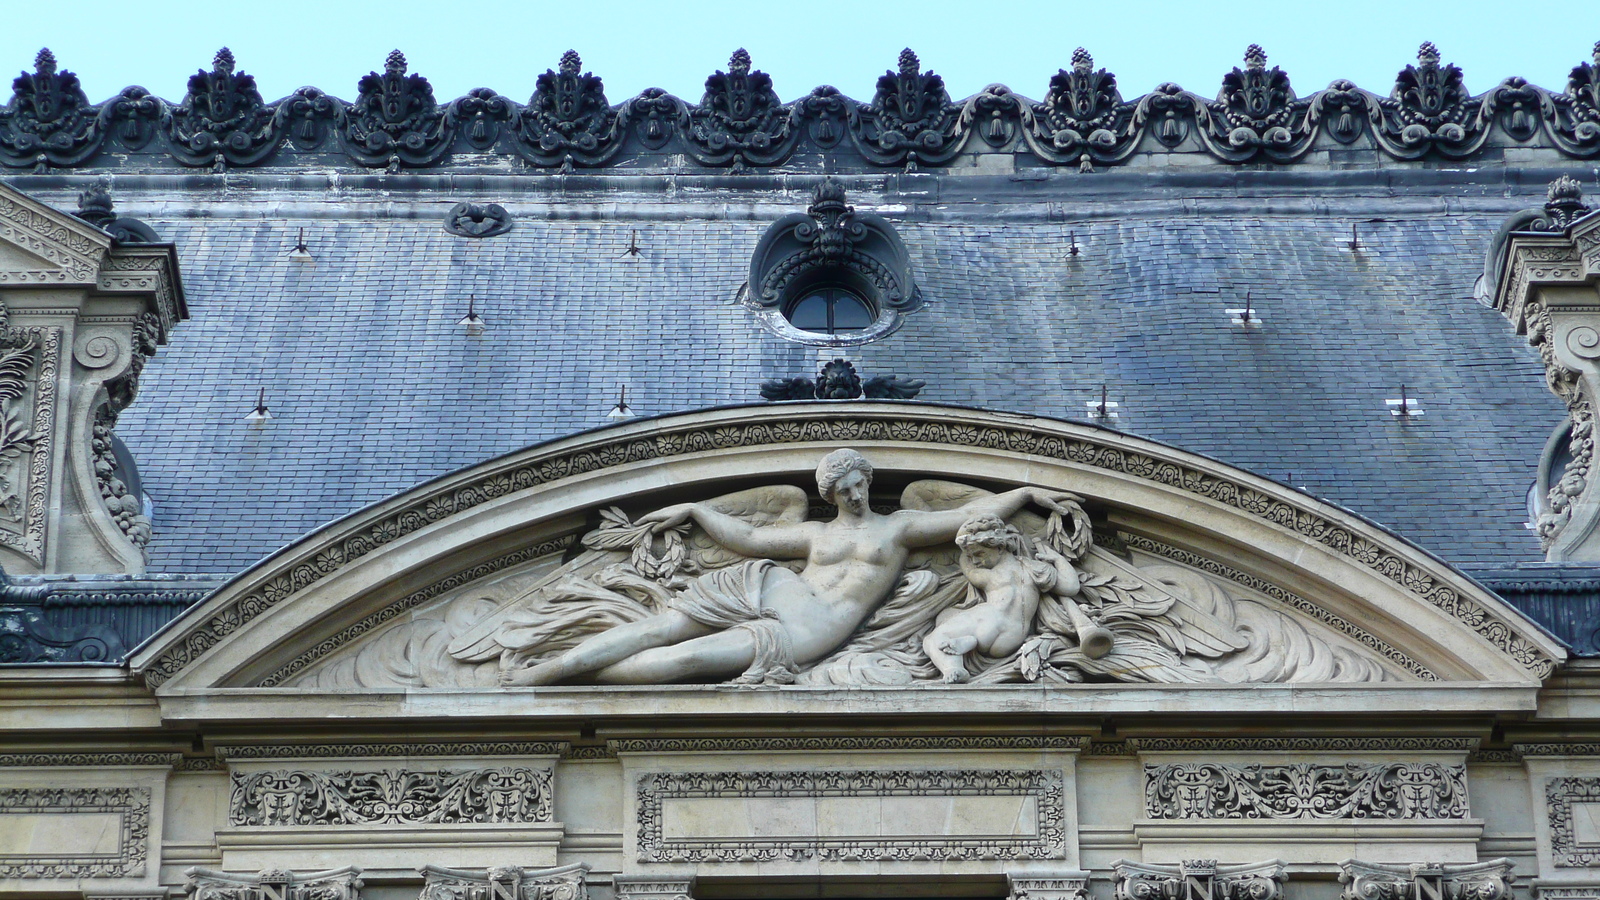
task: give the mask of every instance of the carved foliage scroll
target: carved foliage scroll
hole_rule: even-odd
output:
[[[1512,894],[1512,885],[1515,881],[1510,860],[1501,858],[1470,864],[1399,864],[1366,862],[1352,859],[1341,863],[1340,882],[1345,885],[1341,900],[1508,900]]]
[[[6,854],[0,857],[0,878],[110,878],[141,877],[146,873],[151,809],[151,790],[143,787],[105,787],[101,788],[24,788],[0,789],[0,817],[10,815],[115,814],[119,819],[116,850],[108,854]]]
[[[308,872],[298,872],[272,869],[245,874],[196,867],[187,870],[184,890],[190,900],[359,900],[364,883],[360,877],[361,869],[354,867]]]
[[[521,767],[465,770],[342,772],[283,770],[233,774],[228,822],[235,826],[401,825],[490,823],[523,824],[550,822],[552,814],[551,770]]]
[[[588,900],[586,874],[590,866],[581,863],[550,869],[531,869],[515,866],[498,866],[483,870],[467,870],[428,865],[421,868],[425,881],[419,900]]]
[[[827,770],[819,771],[655,773],[643,776],[637,785],[638,847],[640,862],[765,862],[783,860],[876,860],[1059,859],[1065,854],[1066,830],[1062,773],[1054,770]],[[1033,832],[1004,837],[919,836],[837,837],[824,835],[760,838],[754,837],[666,836],[663,803],[684,798],[734,798],[925,797],[941,795],[1031,798],[1034,812]]]
[[[1114,866],[1116,885],[1114,893],[1115,900],[1282,900],[1286,871],[1279,861],[1240,865],[1219,865],[1216,859],[1194,859],[1175,864],[1153,864],[1118,861]]]
[[[1145,765],[1145,814],[1152,819],[1458,819],[1468,815],[1467,790],[1464,766],[1422,763],[1320,765],[1310,764],[1232,766],[1213,763],[1171,763]]]
[[[62,332],[58,327],[9,328],[4,310],[0,308],[0,545],[9,546],[39,563],[43,560],[53,435],[55,424],[55,399]]]
[[[1600,778],[1586,777],[1549,778],[1544,785],[1554,864],[1559,867],[1589,867],[1600,866],[1600,847],[1580,845],[1575,833],[1575,806],[1594,804],[1600,807]]]

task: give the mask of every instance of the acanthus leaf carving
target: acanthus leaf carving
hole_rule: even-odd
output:
[[[1144,863],[1120,860],[1113,863],[1115,900],[1189,900],[1193,898],[1211,898],[1215,900],[1282,900],[1287,875],[1283,863],[1277,860],[1238,865],[1219,864],[1216,859],[1194,859],[1175,864]]]
[[[1439,50],[1430,42],[1424,42],[1418,52],[1418,61],[1400,72],[1389,98],[1382,98],[1370,111],[1374,136],[1387,152],[1400,159],[1417,159],[1435,150],[1446,157],[1459,158],[1475,152],[1488,135],[1483,108],[1486,102],[1476,102],[1464,87],[1461,69],[1453,64],[1441,65]]]
[[[164,125],[174,158],[187,166],[210,166],[219,171],[229,165],[246,166],[258,164],[276,149],[282,135],[280,117],[263,99],[252,76],[235,70],[236,62],[231,51],[225,47],[217,53],[210,71],[201,70],[189,78],[187,92],[182,103],[165,117]]]
[[[47,47],[38,52],[33,73],[24,72],[13,81],[13,94],[9,105],[0,111],[0,163],[13,167],[32,167],[41,173],[51,166],[65,167],[80,164],[98,151],[104,134],[99,110],[90,105],[75,74],[58,66],[55,56]]]
[[[1548,95],[1550,103],[1543,109],[1546,130],[1558,148],[1569,155],[1587,157],[1600,153],[1600,41],[1594,45],[1594,61],[1582,63],[1571,70],[1565,92],[1561,94]]]
[[[1315,133],[1308,120],[1309,101],[1297,101],[1287,74],[1278,67],[1266,68],[1267,54],[1258,44],[1247,47],[1244,69],[1235,68],[1225,76],[1216,101],[1207,106],[1206,127],[1201,133],[1212,153],[1227,161],[1244,162],[1260,154],[1278,162],[1290,162],[1309,149]]]
[[[237,873],[200,867],[185,869],[184,893],[189,900],[360,900],[364,884],[359,867],[350,866],[336,869],[306,872],[275,869],[268,869],[253,873]]]
[[[1050,80],[1049,89],[1042,103],[1022,106],[1025,138],[1036,154],[1055,164],[1080,163],[1086,154],[1092,163],[1108,164],[1120,161],[1132,152],[1137,142],[1133,127],[1134,105],[1123,103],[1114,74],[1103,68],[1095,70],[1093,57],[1080,46],[1072,53],[1072,68],[1059,70]]]
[[[959,110],[951,101],[942,78],[931,71],[923,72],[918,57],[909,47],[900,53],[898,71],[890,70],[878,79],[875,95],[870,104],[859,109],[852,132],[858,148],[869,161],[879,165],[940,165],[955,156],[965,143],[968,132],[961,128]]]
[[[590,867],[586,862],[548,869],[533,869],[517,866],[497,866],[482,870],[455,869],[427,864],[419,870],[424,877],[424,884],[418,900],[588,900],[586,875]]]
[[[1512,872],[1513,864],[1509,859],[1500,858],[1469,864],[1416,863],[1402,864],[1367,862],[1353,859],[1342,862],[1339,880],[1344,886],[1341,900],[1428,900],[1432,898],[1451,898],[1455,900],[1509,900],[1516,877]]]
[[[552,818],[551,769],[508,766],[465,770],[418,770],[392,769],[373,772],[286,770],[233,773],[228,822],[236,826],[321,826],[398,824],[547,823]]]
[[[424,166],[436,163],[448,152],[454,134],[448,110],[437,105],[430,83],[423,76],[409,72],[404,53],[397,50],[390,53],[382,73],[372,72],[360,79],[358,99],[349,107],[342,110],[338,125],[339,134],[349,155],[366,166],[386,166],[392,173],[404,166]]]
[[[557,70],[548,70],[537,78],[535,90],[527,106],[517,114],[518,152],[531,162],[543,166],[566,165],[599,166],[612,158],[622,147],[626,119],[608,105],[601,77],[582,71],[581,57],[570,49],[562,57]]]
[[[1468,812],[1465,770],[1462,766],[1433,763],[1240,765],[1213,763],[1145,764],[1145,815],[1153,819],[1375,819],[1392,820],[1465,818]]]
[[[773,89],[770,75],[752,68],[751,56],[741,47],[732,54],[726,71],[719,70],[708,78],[701,103],[689,111],[685,134],[691,155],[702,163],[710,165],[730,165],[737,169],[750,165],[772,165],[786,158],[793,149],[795,132],[792,114]]]

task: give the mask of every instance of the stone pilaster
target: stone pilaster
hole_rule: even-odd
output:
[[[0,567],[10,574],[69,573],[94,574],[142,574],[151,529],[135,479],[112,435],[118,414],[134,399],[143,365],[186,314],[175,251],[170,244],[148,242],[148,228],[131,220],[113,219],[111,231],[38,202],[0,184]],[[103,193],[101,205],[84,208],[110,215]],[[143,233],[129,233],[130,223]]]

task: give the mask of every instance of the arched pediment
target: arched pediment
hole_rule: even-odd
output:
[[[1111,685],[1292,685],[1298,690],[1468,685],[1537,686],[1565,656],[1561,647],[1501,600],[1440,560],[1361,518],[1281,485],[1195,454],[1083,424],[925,404],[820,402],[725,408],[631,422],[535,446],[431,481],[324,527],[258,564],[172,624],[132,660],[158,694],[353,691],[424,694],[432,689],[494,697],[595,697],[585,679],[641,681],[637,671],[593,668],[556,689],[499,686],[527,667],[610,628],[669,608],[692,613],[694,633],[739,631],[761,661],[785,660],[798,685],[753,693],[772,699],[818,686],[922,684],[941,703],[1044,685],[1103,699]],[[827,555],[854,554],[867,582],[891,585],[862,601],[839,641],[759,623],[770,595],[830,564]],[[855,448],[875,466],[871,503],[893,536],[838,543],[813,481],[820,459],[839,448]],[[1003,548],[1027,579],[998,563],[981,577],[952,541],[955,525],[984,510],[1010,517],[1023,539]],[[923,649],[934,629],[945,629],[931,647],[960,652],[964,633],[980,634],[968,660],[973,683],[939,686],[944,672]],[[647,537],[640,516],[691,501],[710,513],[654,517],[674,538]],[[978,633],[1024,616],[1024,646]],[[762,536],[716,538],[716,515]],[[1111,652],[1097,655],[1085,627],[1108,629]],[[986,606],[995,614],[944,627],[964,609]],[[761,562],[751,542],[770,548],[779,565]]]

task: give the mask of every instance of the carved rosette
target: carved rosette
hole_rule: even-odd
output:
[[[790,110],[782,104],[767,73],[752,69],[750,55],[742,47],[731,56],[727,71],[718,71],[706,80],[705,93],[699,105],[689,111],[686,135],[691,156],[707,165],[773,165],[785,159],[793,149],[795,131]]]
[[[13,94],[8,105],[0,111],[0,163],[10,167],[32,167],[41,172],[51,166],[70,166],[80,164],[98,151],[103,134],[99,110],[90,106],[76,75],[65,69],[58,69],[56,59],[49,49],[41,49],[36,57],[34,72],[24,72],[13,81]]]
[[[181,105],[166,116],[163,123],[175,159],[189,166],[210,166],[219,171],[229,165],[246,166],[259,163],[276,149],[281,135],[278,118],[262,97],[252,76],[235,70],[235,58],[225,46],[216,54],[211,72],[201,70],[189,78],[187,93]]]
[[[1461,70],[1455,65],[1441,65],[1439,52],[1431,42],[1424,42],[1419,49],[1417,64],[1408,66],[1399,73],[1389,98],[1382,99],[1371,111],[1374,138],[1388,153],[1402,159],[1417,159],[1435,150],[1446,157],[1459,158],[1472,154],[1481,146],[1488,133],[1484,102],[1475,101],[1465,88]]]
[[[1282,900],[1286,873],[1282,862],[1277,860],[1241,865],[1219,865],[1216,859],[1196,859],[1174,864],[1152,864],[1119,860],[1113,864],[1115,884],[1114,900],[1185,900],[1196,897],[1217,900]]]
[[[934,73],[921,71],[919,57],[907,47],[900,55],[898,71],[890,70],[878,79],[875,96],[870,104],[860,110],[853,136],[860,151],[871,162],[881,165],[937,165],[949,161],[964,145],[968,132],[962,129],[960,112],[951,102],[942,78]]]
[[[562,56],[558,70],[548,70],[537,79],[535,92],[517,117],[518,152],[529,161],[542,166],[599,166],[612,158],[623,145],[625,119],[609,106],[600,77],[582,71],[581,57],[570,49]]]
[[[1392,820],[1464,818],[1468,812],[1465,767],[1434,763],[1350,764],[1230,765],[1214,763],[1146,764],[1145,769],[1145,816],[1154,819],[1370,819]]]
[[[1515,879],[1510,859],[1500,858],[1472,864],[1431,864],[1427,863],[1399,864],[1365,862],[1353,859],[1342,862],[1339,880],[1344,886],[1341,900],[1429,900],[1433,898],[1449,898],[1453,900],[1509,900]]]
[[[533,869],[517,866],[498,866],[483,870],[457,869],[428,865],[420,869],[425,881],[418,900],[588,900],[586,876],[590,866],[580,863],[551,869]]]
[[[363,883],[360,867],[352,867],[308,872],[269,869],[254,873],[234,873],[194,866],[186,870],[184,892],[189,900],[360,900]]]
[[[1216,101],[1207,106],[1206,127],[1201,133],[1212,153],[1229,162],[1243,162],[1263,154],[1276,162],[1291,162],[1310,148],[1315,133],[1308,120],[1309,101],[1296,100],[1288,75],[1278,67],[1266,68],[1267,54],[1258,44],[1247,47],[1244,69],[1235,68],[1225,76]]]
[[[1063,69],[1051,78],[1048,91],[1042,103],[1022,106],[1023,132],[1032,151],[1054,164],[1081,163],[1086,154],[1093,163],[1109,164],[1120,161],[1132,152],[1137,140],[1132,128],[1133,106],[1123,102],[1114,75],[1103,68],[1095,69],[1092,56],[1080,46],[1072,53],[1072,70]]]
[[[386,166],[392,173],[403,166],[426,166],[439,162],[449,150],[454,135],[449,111],[436,103],[431,86],[425,77],[408,73],[405,55],[396,49],[389,55],[382,73],[372,72],[360,79],[358,100],[341,113],[336,129],[348,154],[365,166]]]

